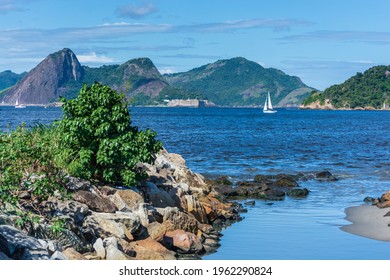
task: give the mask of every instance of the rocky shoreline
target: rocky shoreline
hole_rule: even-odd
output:
[[[23,210],[0,203],[0,260],[29,260],[51,259],[68,260],[153,260],[198,259],[203,255],[215,252],[218,247],[222,229],[227,226],[242,219],[239,214],[241,205],[225,201],[210,183],[202,175],[192,172],[186,165],[185,161],[180,155],[169,153],[163,150],[157,157],[154,165],[144,164],[140,165],[148,174],[148,179],[133,188],[117,186],[100,185],[96,183],[75,178],[70,178],[67,187],[72,196],[62,201],[57,197],[51,197],[47,200],[39,203],[40,212],[46,215],[38,221],[24,221],[16,214]],[[20,198],[24,206],[33,205],[29,193],[21,193]]]

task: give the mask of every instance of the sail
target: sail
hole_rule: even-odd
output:
[[[268,106],[267,106],[269,110],[273,110],[273,107],[271,101],[270,94],[268,91],[268,96],[267,100],[268,102]]]
[[[266,111],[268,110],[268,99],[266,99],[265,102],[263,110]]]

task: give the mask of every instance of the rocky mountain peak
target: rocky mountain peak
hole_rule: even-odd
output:
[[[25,76],[18,84],[6,91],[3,101],[8,104],[15,104],[17,100],[21,104],[44,104],[55,101],[62,93],[66,91],[66,83],[70,81],[81,81],[84,71],[77,58],[73,52],[69,49],[65,48],[63,50],[53,53],[48,56]]]

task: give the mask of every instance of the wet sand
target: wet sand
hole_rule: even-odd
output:
[[[356,206],[345,209],[346,215],[346,219],[353,224],[341,227],[341,229],[349,233],[377,240],[390,242],[390,216],[385,216],[389,211],[390,213],[390,208],[379,209],[375,206],[367,205],[360,206]]]

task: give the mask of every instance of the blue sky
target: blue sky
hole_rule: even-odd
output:
[[[0,0],[0,71],[11,70],[18,73],[30,70],[49,54],[66,47],[73,50],[83,65],[98,66],[105,64],[119,64],[136,57],[149,57],[162,73],[186,71],[217,60],[241,56],[267,67],[278,68],[290,75],[298,76],[308,85],[322,90],[334,84],[342,82],[357,72],[362,72],[375,65],[390,65],[390,0],[384,0],[317,0],[195,0],[108,0]]]

